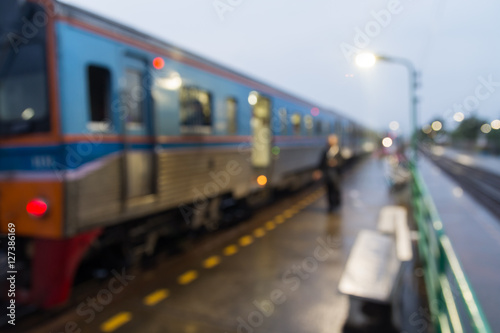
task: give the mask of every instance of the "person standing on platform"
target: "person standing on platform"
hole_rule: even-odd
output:
[[[328,138],[328,145],[322,152],[320,162],[318,168],[313,175],[314,179],[320,179],[323,174],[326,185],[328,194],[329,211],[332,211],[340,205],[341,201],[340,176],[340,171],[343,161],[340,151],[339,141],[337,135],[330,135]]]

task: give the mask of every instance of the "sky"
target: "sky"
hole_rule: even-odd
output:
[[[437,118],[443,118],[448,128],[458,124],[453,118],[454,113],[475,114],[487,122],[500,117],[500,3],[494,0],[479,0],[475,1],[413,0],[188,0],[63,0],[68,3],[78,6],[137,29],[313,102],[321,107],[333,109],[375,130],[387,130],[391,121],[399,122],[403,133],[410,129],[408,74],[405,68],[397,64],[378,62],[371,68],[358,68],[350,58],[356,52],[370,52],[409,59],[419,72],[418,101],[419,127]]]

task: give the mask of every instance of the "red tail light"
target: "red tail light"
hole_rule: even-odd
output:
[[[153,66],[154,68],[159,70],[163,68],[165,64],[164,58],[158,57],[153,60]]]
[[[48,209],[48,205],[47,204],[44,200],[40,199],[36,198],[38,199],[33,199],[27,203],[26,209],[27,213],[33,216],[38,218],[43,217],[46,213]]]

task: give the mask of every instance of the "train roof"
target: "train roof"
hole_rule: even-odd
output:
[[[295,101],[308,106],[317,106],[322,110],[347,119],[356,125],[360,126],[357,122],[342,115],[335,110],[320,107],[316,104],[278,88],[276,88],[266,83],[236,71],[204,57],[199,56],[193,53],[177,47],[174,45],[159,38],[154,37],[138,30],[99,15],[78,7],[56,0],[52,1],[56,4],[55,8],[57,15],[71,19],[75,19],[116,34],[144,42],[152,46],[166,50],[172,53],[209,66],[247,80],[257,86],[264,86],[270,92]]]

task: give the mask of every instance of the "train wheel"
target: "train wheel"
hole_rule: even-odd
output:
[[[222,216],[221,209],[221,203],[222,201],[220,197],[212,199],[211,199],[208,205],[207,210],[207,214],[204,225],[207,230],[212,231],[219,229]]]
[[[220,197],[208,199],[197,205],[191,209],[189,219],[186,221],[192,230],[199,230],[203,228],[209,231],[217,230],[220,226],[221,216],[222,218],[221,209],[221,203],[222,201]]]

